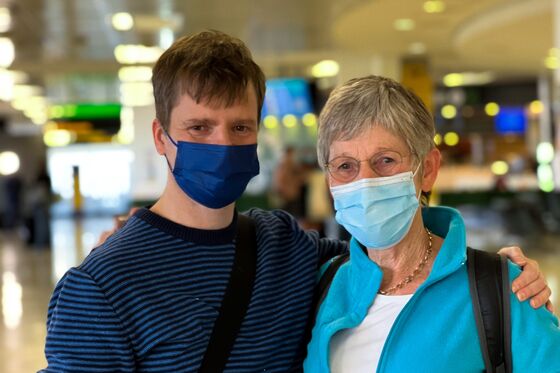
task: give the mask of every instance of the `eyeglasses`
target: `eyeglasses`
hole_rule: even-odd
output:
[[[403,160],[411,155],[404,156],[395,151],[382,151],[365,160],[358,160],[352,157],[346,156],[337,157],[325,164],[325,166],[332,177],[339,182],[346,183],[353,181],[358,175],[360,171],[360,166],[362,162],[368,162],[371,169],[380,177],[385,177],[394,175],[402,171]]]

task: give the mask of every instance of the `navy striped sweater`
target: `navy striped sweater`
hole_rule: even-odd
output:
[[[236,226],[236,217],[225,229],[209,231],[184,227],[159,216],[143,208],[128,220],[125,226],[89,255],[80,266],[70,269],[56,286],[49,307],[47,325],[46,355],[49,366],[42,372],[196,372],[200,364],[227,284],[234,257]],[[270,212],[254,209],[247,213],[255,220],[257,229],[257,267],[254,290],[246,316],[226,367],[227,372],[284,372],[301,370],[306,326],[311,311],[312,295],[319,263],[347,249],[345,243],[318,238],[317,233],[301,231],[294,219],[283,211]]]

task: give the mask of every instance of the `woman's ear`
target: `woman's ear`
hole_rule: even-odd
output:
[[[437,177],[441,163],[441,153],[437,148],[433,148],[433,149],[429,151],[425,158],[423,162],[423,170],[421,184],[421,189],[425,192],[429,192],[432,188],[437,178]]]
[[[153,120],[152,125],[152,131],[154,143],[158,154],[163,155],[166,153],[165,150],[165,146],[164,137],[166,136],[163,129],[161,124],[157,118]]]

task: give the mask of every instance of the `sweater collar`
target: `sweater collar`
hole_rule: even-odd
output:
[[[156,228],[182,240],[198,244],[214,245],[225,244],[232,244],[235,237],[237,229],[237,211],[234,212],[231,223],[226,227],[221,229],[211,230],[199,229],[185,226],[174,222],[157,214],[146,208],[141,208],[132,217],[140,219]]]

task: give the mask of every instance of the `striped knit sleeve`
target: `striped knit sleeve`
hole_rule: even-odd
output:
[[[129,340],[126,336],[120,321],[101,290],[92,278],[86,273],[77,269],[73,268],[60,280],[54,292],[49,305],[47,325],[47,335],[45,351],[48,363],[48,367],[40,372],[134,372],[135,368],[133,351]]]

